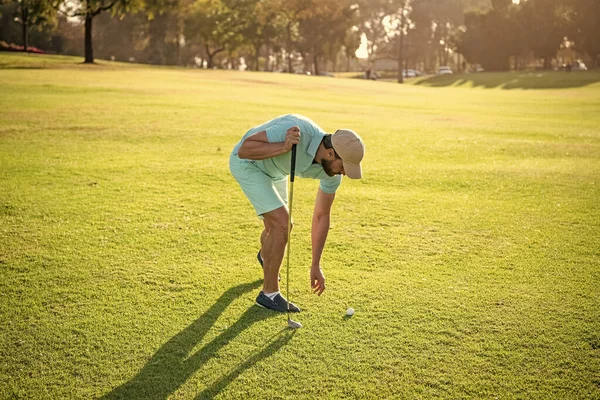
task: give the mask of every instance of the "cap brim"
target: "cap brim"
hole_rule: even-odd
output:
[[[343,161],[344,173],[345,171],[346,177],[347,176],[352,179],[358,179],[362,178],[362,169],[360,165],[361,164],[354,164],[349,162]]]

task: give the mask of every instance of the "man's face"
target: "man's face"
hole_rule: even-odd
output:
[[[322,160],[322,164],[323,168],[327,175],[332,176],[334,176],[340,174],[345,175],[345,172],[343,167],[343,163],[342,159],[338,158],[334,159],[336,160],[328,160],[324,159]]]

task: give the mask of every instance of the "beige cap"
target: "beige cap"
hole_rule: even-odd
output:
[[[365,146],[360,136],[351,130],[345,129],[339,129],[333,134],[331,139],[333,147],[336,152],[341,158],[343,162],[344,171],[349,178],[356,179],[362,178],[362,170],[360,164],[364,156],[365,150]]]

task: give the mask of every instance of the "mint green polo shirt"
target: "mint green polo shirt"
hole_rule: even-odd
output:
[[[287,114],[275,118],[248,131],[234,148],[233,153],[236,157],[242,143],[248,136],[264,130],[270,143],[277,143],[284,142],[287,130],[293,126],[298,126],[300,130],[300,142],[297,147],[296,154],[296,166],[295,173],[298,177],[320,179],[320,188],[327,193],[335,193],[342,180],[342,175],[328,176],[319,163],[313,163],[318,148],[326,132],[312,120],[299,114]],[[281,180],[290,174],[291,160],[291,151],[268,159],[254,161],[255,165],[263,172],[274,180]]]

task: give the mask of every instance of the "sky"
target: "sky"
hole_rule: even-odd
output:
[[[355,54],[357,58],[368,58],[367,43],[367,38],[364,32],[361,36],[361,43],[359,47],[356,51]]]

